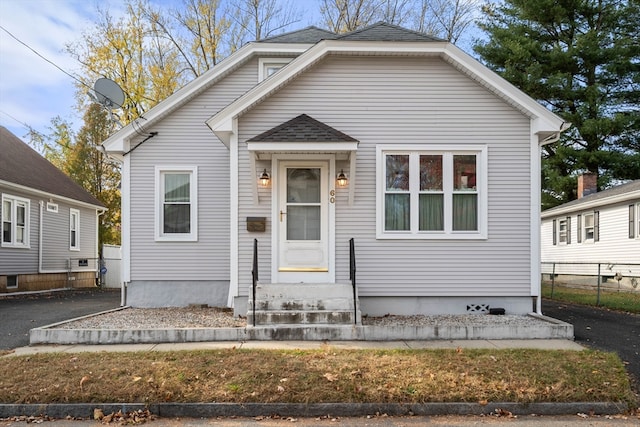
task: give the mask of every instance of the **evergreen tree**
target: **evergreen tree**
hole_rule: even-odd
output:
[[[543,208],[550,207],[576,198],[576,178],[579,173],[589,171],[597,174],[599,187],[604,188],[620,180],[640,179],[640,34],[638,27],[640,20],[640,2],[633,0],[506,0],[499,5],[491,4],[483,7],[484,17],[479,27],[488,34],[488,41],[478,42],[474,48],[487,65],[523,91],[541,102],[572,125],[559,142],[543,147]]]

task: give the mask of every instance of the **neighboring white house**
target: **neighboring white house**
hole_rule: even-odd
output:
[[[597,276],[599,262],[601,276],[609,279],[620,278],[620,284],[637,287],[640,280],[640,179],[596,193],[595,175],[589,174],[578,177],[578,199],[545,211],[541,213],[542,272],[546,274],[577,276]],[[586,282],[596,283],[592,280]]]
[[[91,287],[96,285],[98,262],[98,216],[106,210],[104,205],[4,127],[0,127],[0,216],[2,223],[0,246],[0,293],[31,291],[73,287]]]
[[[288,283],[303,289],[311,284],[337,285],[350,282],[349,239],[354,238],[359,303],[362,314],[464,313],[484,307],[500,307],[516,315],[540,310],[539,265],[540,145],[554,141],[568,124],[451,43],[395,26],[381,23],[341,36],[313,27],[246,45],[104,142],[107,154],[122,161],[123,275],[128,306],[181,306],[193,303],[235,307],[235,313],[245,315],[252,283],[253,241],[258,239],[258,267],[260,284]]]

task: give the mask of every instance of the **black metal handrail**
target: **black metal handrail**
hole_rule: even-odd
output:
[[[357,324],[357,302],[356,279],[356,268],[355,251],[354,240],[352,237],[349,241],[349,246],[350,254],[349,258],[350,262],[350,272],[349,276],[352,284],[354,301],[354,324]]]
[[[258,279],[258,243],[257,239],[254,239],[253,252],[252,280],[252,308],[253,326],[256,327],[256,286]]]

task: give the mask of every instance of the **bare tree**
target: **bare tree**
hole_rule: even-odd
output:
[[[322,24],[329,30],[336,33],[344,33],[356,30],[374,23],[379,20],[385,15],[382,12],[387,1],[383,0],[322,0],[320,6],[320,11],[322,18]]]
[[[415,19],[414,27],[418,31],[433,35],[455,43],[474,22],[474,15],[478,9],[477,0],[421,0],[416,7],[417,13]]]
[[[300,21],[301,19],[301,14],[295,7],[293,2],[281,0],[231,0],[230,5],[236,11],[232,14],[234,23],[234,36],[235,42],[231,44],[237,48],[241,44],[249,41],[260,40],[270,37],[282,31],[287,27]]]

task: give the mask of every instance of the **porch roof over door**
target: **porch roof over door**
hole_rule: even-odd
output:
[[[358,140],[336,129],[305,114],[302,114],[254,137],[247,141],[248,150],[253,153],[257,159],[264,160],[269,159],[273,153],[290,153],[328,153],[335,154],[337,159],[346,160],[357,150]]]

